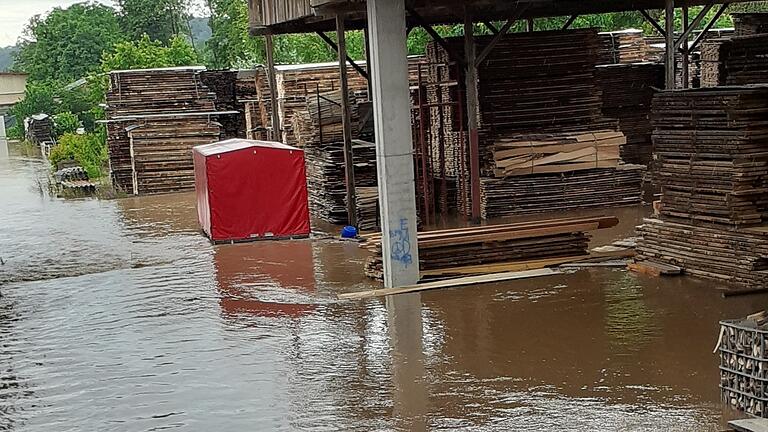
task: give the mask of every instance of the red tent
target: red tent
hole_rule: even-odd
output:
[[[201,227],[213,242],[229,242],[270,238],[284,238],[305,237],[309,235],[310,228],[304,157],[301,149],[279,143],[239,139],[233,139],[215,143],[193,147],[198,216]]]

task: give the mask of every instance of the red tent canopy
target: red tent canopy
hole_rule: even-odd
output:
[[[310,232],[308,201],[303,150],[280,143],[239,139],[233,139],[215,143],[193,147],[198,216],[203,230],[213,242],[224,242],[276,238],[307,237]]]

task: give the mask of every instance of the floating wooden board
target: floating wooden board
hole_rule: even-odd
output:
[[[397,288],[389,288],[353,293],[347,293],[338,295],[340,299],[362,299],[417,292],[446,288],[454,288],[466,286],[471,286],[489,283],[532,278],[536,277],[556,275],[561,272],[547,268],[542,269],[514,272],[499,273],[445,280],[436,282],[429,282],[422,284]]]

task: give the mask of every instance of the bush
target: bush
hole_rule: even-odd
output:
[[[74,134],[80,126],[80,119],[74,114],[70,112],[63,112],[54,116],[54,132],[56,137],[58,138],[66,134]]]
[[[72,159],[85,169],[91,179],[95,179],[102,176],[102,168],[105,164],[108,157],[106,142],[103,135],[94,133],[80,135],[68,133],[60,137],[58,145],[52,149],[49,158],[52,165],[56,167],[57,163],[63,161]]]

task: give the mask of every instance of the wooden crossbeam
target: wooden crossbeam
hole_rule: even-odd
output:
[[[699,14],[695,17],[693,21],[687,28],[683,33],[677,40],[674,45],[674,49],[679,49],[685,40],[686,41],[694,29],[698,27],[705,17],[708,12],[712,9],[713,5],[709,4],[702,9]]]
[[[562,28],[562,30],[566,30],[570,28],[571,26],[575,21],[578,17],[580,15],[574,14],[565,22]]]
[[[482,63],[492,51],[493,49],[519,18],[529,5],[525,4],[522,6],[518,7],[512,15],[484,49],[477,56],[475,62],[475,67],[479,67]]]
[[[690,45],[688,49],[690,53],[695,50],[701,42],[705,36],[708,31],[713,27],[722,15],[727,9],[730,3],[723,3],[719,9],[710,21],[704,28],[701,32],[694,40]]]
[[[367,80],[369,80],[369,76],[366,70],[361,67],[352,59],[347,55],[345,57],[348,64],[354,68],[361,76]],[[321,32],[316,32],[320,38],[324,41],[338,54],[339,48],[337,44],[329,37],[325,33]]]

